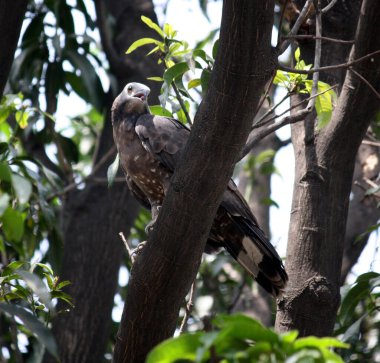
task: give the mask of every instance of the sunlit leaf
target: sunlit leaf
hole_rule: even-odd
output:
[[[138,48],[145,45],[150,44],[155,44],[159,47],[163,47],[163,43],[155,39],[151,38],[141,38],[132,43],[128,49],[127,48],[126,54],[130,54],[131,53]]]
[[[170,85],[172,81],[178,77],[180,77],[186,72],[189,70],[189,65],[185,62],[180,62],[182,63],[178,63],[171,67],[166,70],[163,76],[164,79],[167,84]]]
[[[191,79],[193,80],[189,81],[188,85],[188,89],[194,88],[199,86],[200,84],[201,86],[201,79],[197,78],[195,79]]]
[[[153,81],[162,82],[165,80],[161,77],[148,77],[147,79]]]
[[[163,30],[155,23],[149,18],[145,16],[141,16],[141,20],[149,27],[154,30],[163,38],[165,38],[165,35]]]
[[[200,346],[200,340],[201,333],[196,333],[194,334],[188,334],[180,336],[174,339],[170,339],[163,342],[154,348],[149,354],[147,358],[146,363],[173,363],[176,361],[195,361],[197,348]]]
[[[119,159],[119,155],[117,152],[117,154],[114,161],[109,167],[107,171],[107,172],[108,187],[111,187],[114,181],[118,171],[119,167],[120,160]]]
[[[168,111],[169,110],[163,108],[162,106],[158,105],[152,105],[154,106],[150,106],[150,110],[152,114],[160,116],[171,117],[173,117],[172,113]]]
[[[32,192],[32,186],[31,182],[27,179],[17,174],[12,173],[12,185],[18,199],[19,199],[20,203],[24,203],[28,202]]]

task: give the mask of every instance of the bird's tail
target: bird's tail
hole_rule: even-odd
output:
[[[257,281],[264,289],[276,297],[280,296],[285,287],[288,277],[281,259],[276,251],[260,228],[245,218],[240,216],[230,216],[234,224],[241,232],[240,244],[235,242],[226,244],[226,248],[229,252]]]

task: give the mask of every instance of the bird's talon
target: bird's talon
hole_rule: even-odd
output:
[[[131,251],[131,256],[138,256],[140,254],[147,242],[148,241],[143,241],[138,244],[136,248]]]

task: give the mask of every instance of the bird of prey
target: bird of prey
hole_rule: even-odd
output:
[[[151,227],[156,219],[159,211],[169,187],[171,177],[180,160],[180,155],[190,135],[190,130],[178,121],[172,118],[151,115],[147,101],[150,89],[141,83],[129,83],[117,97],[112,105],[112,119],[114,140],[120,157],[120,164],[126,176],[128,186],[138,201],[145,207],[151,209],[152,217]],[[283,290],[288,278],[280,257],[259,226],[247,203],[239,192],[234,182],[230,180],[224,193],[209,235],[205,252],[209,253],[224,247],[250,275],[254,277],[261,286],[274,296],[278,296]]]

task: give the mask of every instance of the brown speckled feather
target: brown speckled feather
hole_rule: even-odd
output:
[[[190,130],[174,119],[151,115],[146,100],[149,90],[146,86],[131,82],[116,99],[112,109],[114,137],[120,156],[120,161],[127,178],[128,185],[138,200],[145,206],[151,206],[154,215],[155,207],[161,205],[170,184],[170,179],[180,160],[181,153],[190,135]],[[248,205],[232,180],[229,181],[209,235],[207,252],[223,247],[269,292],[277,297],[283,290],[287,280],[287,276],[281,260],[277,253],[259,226]]]

